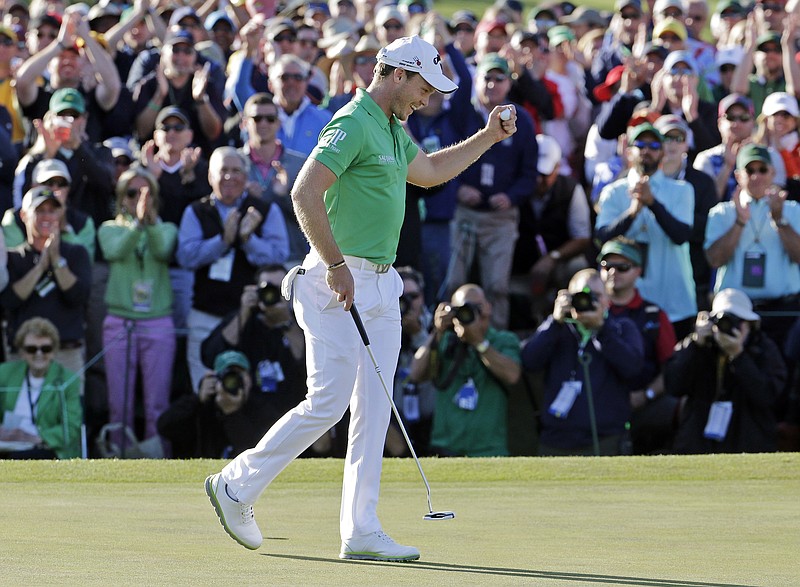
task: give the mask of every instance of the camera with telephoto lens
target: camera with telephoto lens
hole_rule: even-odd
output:
[[[234,396],[244,389],[245,383],[242,371],[239,367],[231,366],[216,375],[219,380],[224,391]]]
[[[476,318],[479,314],[479,310],[476,304],[466,302],[461,306],[447,306],[447,310],[452,318],[456,319],[464,325],[468,325],[475,321]]]
[[[717,329],[722,333],[733,336],[734,334],[734,330],[739,330],[743,319],[729,313],[722,313],[711,318],[712,323],[717,326]]]
[[[571,304],[577,313],[581,313],[595,310],[595,304],[597,301],[595,294],[589,288],[585,288],[582,290],[571,295]]]
[[[281,293],[279,287],[276,286],[267,282],[263,282],[259,284],[258,293],[258,298],[260,303],[266,306],[271,306],[277,304],[281,298]]]

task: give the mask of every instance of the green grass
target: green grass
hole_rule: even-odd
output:
[[[265,535],[265,544],[255,553],[238,546],[223,532],[202,489],[203,478],[223,466],[221,461],[97,461],[0,463],[4,546],[0,562],[1,585],[540,585],[551,587],[590,585],[639,585],[663,587],[752,586],[799,586],[800,454],[730,456],[555,459],[425,459],[423,465],[432,485],[434,509],[453,509],[458,517],[454,521],[425,522],[425,491],[412,460],[386,460],[379,513],[385,529],[399,541],[417,545],[423,554],[419,563],[370,563],[338,560],[338,516],[342,462],[338,460],[303,460],[293,463],[256,503],[256,517]]]

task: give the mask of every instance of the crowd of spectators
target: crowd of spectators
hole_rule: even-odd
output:
[[[95,454],[94,440],[105,423],[122,423],[110,442],[161,439],[164,456],[220,456],[245,450],[305,394],[305,341],[280,290],[281,278],[309,252],[290,200],[294,180],[332,115],[371,82],[378,50],[401,36],[419,35],[437,47],[445,73],[459,85],[451,95],[435,93],[404,122],[407,133],[428,154],[473,135],[496,105],[515,104],[517,133],[488,151],[455,180],[427,189],[409,185],[396,263],[403,279],[401,356],[395,374],[395,398],[421,455],[512,455],[509,420],[521,398],[533,405],[539,442],[525,452],[545,455],[796,450],[800,443],[797,390],[800,299],[800,1],[771,0],[616,0],[611,11],[550,0],[527,10],[519,0],[498,0],[480,15],[464,9],[442,16],[430,0],[229,1],[101,0],[91,5],[51,0],[0,0],[0,304],[3,314],[0,378],[0,455],[47,459]],[[348,426],[341,422],[308,450],[310,455],[337,455]],[[406,453],[397,430],[390,427],[386,454]]]

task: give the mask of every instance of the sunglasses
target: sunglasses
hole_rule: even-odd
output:
[[[386,30],[400,30],[404,28],[404,26],[400,24],[396,23],[385,23],[382,27]]]
[[[455,28],[455,32],[457,33],[462,32],[474,33],[475,31],[476,30],[468,25],[460,25]]]
[[[23,345],[23,351],[27,354],[34,355],[40,351],[44,354],[48,354],[54,351],[54,345],[43,345],[39,346],[35,345]]]
[[[136,188],[128,188],[126,191],[126,197],[129,198],[138,198],[140,194],[140,190]]]
[[[278,43],[287,42],[296,42],[297,38],[293,35],[279,35],[274,38],[274,41]]]
[[[501,83],[507,81],[508,77],[504,75],[485,75],[483,79],[487,83],[493,82],[494,83]]]
[[[658,141],[644,141],[638,140],[633,142],[633,146],[639,149],[661,150],[662,143]]]
[[[57,38],[57,32],[53,32],[51,33],[39,31],[37,33],[37,38],[40,39],[53,39]]]
[[[6,37],[1,37],[0,40],[0,45],[8,47],[15,45],[15,41],[13,39]]]
[[[621,13],[620,15],[623,20],[636,20],[641,18],[641,14],[637,12],[636,13],[632,12],[627,12],[629,13]]]
[[[269,114],[271,115],[255,115],[250,117],[255,123],[259,123],[263,121],[270,123],[275,123],[278,119],[278,115]]]
[[[59,113],[58,111],[57,116],[62,117],[69,117],[76,118],[80,117],[80,113],[75,110],[65,110],[60,112]]]
[[[53,188],[64,188],[69,186],[69,184],[66,180],[62,179],[51,179],[43,183],[46,187]]]
[[[292,81],[301,82],[307,79],[305,75],[298,73],[284,73],[279,76],[282,82]]]
[[[776,46],[765,46],[767,47],[763,47],[759,48],[760,51],[764,53],[774,53],[778,54],[782,53],[782,51],[780,47]]]
[[[297,41],[300,45],[305,46],[317,46],[318,41],[313,39],[300,39]]]
[[[667,135],[665,136],[664,137],[664,143],[680,143],[685,141],[686,137],[682,135]]]
[[[122,166],[126,167],[131,165],[133,161],[125,157],[119,157],[114,160],[115,167],[116,166]]]
[[[173,45],[172,49],[172,53],[175,54],[191,55],[196,51],[193,47],[186,45]]]
[[[721,73],[730,73],[734,71],[736,67],[734,64],[724,64],[719,67]]]
[[[170,125],[169,124],[160,126],[158,130],[160,130],[166,133],[173,131],[180,132],[184,131],[188,128],[187,125],[181,124],[176,124]]]
[[[773,12],[785,12],[785,7],[784,5],[776,4],[765,4],[767,3],[763,4],[762,5],[763,10],[769,10]]]
[[[747,175],[752,175],[757,174],[764,175],[769,172],[769,168],[764,165],[755,168],[745,167],[745,171]]]
[[[732,122],[748,122],[752,120],[752,118],[749,114],[745,114],[737,115],[726,114],[725,117],[727,121]]]
[[[419,298],[422,295],[421,292],[406,292],[408,293],[404,293],[402,297],[403,297],[410,300],[415,300]]]
[[[669,70],[670,75],[675,76],[689,75],[693,75],[693,70],[687,67],[680,67],[676,66]]]
[[[633,268],[633,264],[629,263],[610,263],[604,260],[600,264],[601,268],[606,271],[614,270],[619,273],[623,273],[627,272]]]

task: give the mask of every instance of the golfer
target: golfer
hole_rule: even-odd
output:
[[[459,174],[491,146],[516,132],[514,107],[501,105],[486,113],[487,126],[463,142],[430,155],[419,150],[400,124],[414,111],[425,106],[433,92],[451,93],[458,87],[441,72],[440,57],[434,47],[416,36],[400,38],[379,51],[373,82],[332,118],[297,178],[292,195],[297,218],[312,247],[301,268],[293,269],[284,281],[284,294],[293,289],[295,315],[305,334],[309,391],[304,401],[281,418],[253,449],[243,452],[220,472],[207,478],[205,488],[227,533],[248,549],[258,549],[263,537],[254,519],[252,506],[270,483],[293,460],[341,418],[349,405],[351,413],[340,514],[341,558],[392,561],[417,560],[420,555],[416,548],[395,543],[382,529],[377,510],[384,443],[391,409],[349,312],[355,298],[378,363],[387,374],[395,371],[401,342],[399,300],[404,283],[392,267],[404,214],[406,181],[424,187],[439,185]]]

